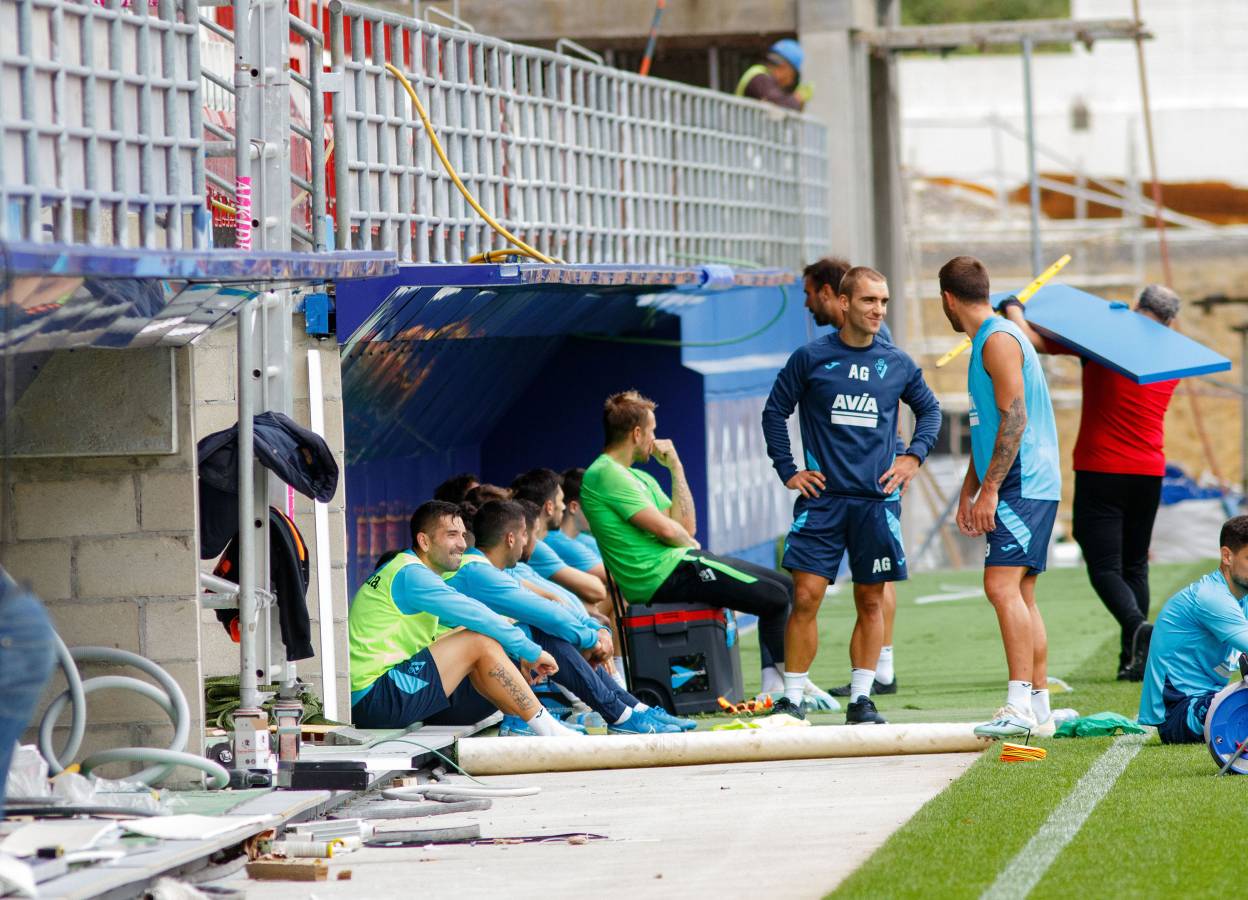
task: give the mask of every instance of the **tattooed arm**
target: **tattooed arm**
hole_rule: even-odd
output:
[[[683,467],[672,441],[665,439],[655,439],[653,456],[660,464],[669,469],[672,480],[672,503],[667,512],[668,516],[683,527],[690,536],[696,532],[696,513],[691,490],[686,478]]]
[[[993,383],[995,403],[1001,417],[992,455],[980,488],[979,495],[971,509],[970,520],[975,530],[986,533],[994,529],[999,489],[1017,457],[1027,422],[1023,376],[1022,372],[1023,358],[1022,350],[1016,339],[1005,333],[998,333],[991,336],[985,344],[983,354],[984,366]]]

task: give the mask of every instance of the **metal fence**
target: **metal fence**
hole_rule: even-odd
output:
[[[486,209],[517,235],[551,256],[571,262],[674,264],[715,257],[792,268],[826,250],[829,227],[825,128],[808,117],[725,94],[638,76],[593,62],[332,0],[324,20],[328,35],[295,18],[290,20],[292,132],[285,169],[294,186],[282,215],[299,249],[323,249],[332,226],[337,248],[395,250],[403,261],[460,262],[503,243],[465,202],[438,160],[401,84],[383,68],[390,61],[411,79],[455,168]],[[230,110],[235,86],[212,60],[201,72],[199,44],[233,40],[230,30],[200,18],[194,0],[153,0],[129,7],[128,0],[0,0],[0,238],[101,245],[199,247],[211,242],[205,180],[213,187],[212,209],[232,211],[231,149],[238,110]],[[243,123],[242,133],[254,144],[265,123]],[[255,221],[275,221],[276,211],[255,210]],[[229,230],[217,228],[217,242],[232,239]]]
[[[68,2],[64,0],[1,0],[0,17],[0,238],[143,247],[195,248],[207,244],[201,117],[198,10],[194,0],[162,0],[130,6],[127,0]]]
[[[438,162],[402,86],[383,67],[389,61],[410,78],[464,183],[505,226],[545,253],[574,262],[678,264],[693,258],[724,257],[792,267],[825,247],[828,233],[825,128],[809,118],[724,94],[634,75],[591,62],[332,0],[330,4],[332,69],[345,72],[346,84],[333,105],[338,242],[347,247],[396,250],[402,260],[458,262],[501,243],[461,197]]]

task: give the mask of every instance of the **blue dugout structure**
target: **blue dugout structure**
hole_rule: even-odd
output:
[[[337,331],[341,338],[346,450],[349,581],[357,586],[383,552],[408,545],[409,514],[446,478],[461,471],[476,471],[485,481],[504,484],[527,468],[587,466],[602,449],[601,408],[607,394],[634,387],[658,403],[658,434],[676,441],[698,506],[698,539],[710,549],[772,564],[775,538],[790,524],[792,498],[771,469],[760,430],[761,409],[775,376],[791,351],[815,334],[796,275],[782,270],[509,264],[400,266],[398,276],[338,284],[336,300]]]

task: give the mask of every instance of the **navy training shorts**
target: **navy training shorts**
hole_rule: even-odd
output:
[[[371,690],[352,705],[352,722],[358,728],[404,728],[415,722],[423,722],[450,706],[450,701],[444,689],[440,675],[429,648],[425,648],[415,655],[393,667],[373,682]]]
[[[785,541],[782,565],[785,569],[818,575],[834,582],[844,554],[848,551],[852,581],[858,585],[905,580],[907,576],[905,553],[900,522],[900,502],[859,498],[829,497],[810,507],[800,497],[795,507],[795,520]]]
[[[1165,720],[1157,726],[1158,734],[1163,744],[1205,743],[1203,726],[1216,692],[1192,696],[1179,692],[1167,678],[1163,687],[1163,702],[1165,710]],[[1200,731],[1194,731],[1192,727],[1193,719],[1201,725]]]
[[[1026,567],[1033,576],[1046,570],[1049,544],[1058,508],[1058,501],[1026,499],[1016,496],[999,500],[996,513],[996,528],[986,536],[985,567]]]

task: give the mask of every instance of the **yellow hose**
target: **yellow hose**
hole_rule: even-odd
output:
[[[524,251],[526,255],[545,263],[552,264],[556,261],[529,245],[514,235],[498,222],[482,207],[463,183],[447,156],[440,142],[424,107],[407,78],[394,65],[387,63],[385,67],[405,88],[417,112],[439,158],[453,182],[472,208],[481,216],[492,229],[514,246]]]
[[[523,257],[541,260],[539,256],[526,250],[518,248],[504,248],[502,249],[493,249],[476,254],[469,258],[468,262],[473,264],[497,262],[506,257]],[[555,258],[554,262],[561,262]]]

